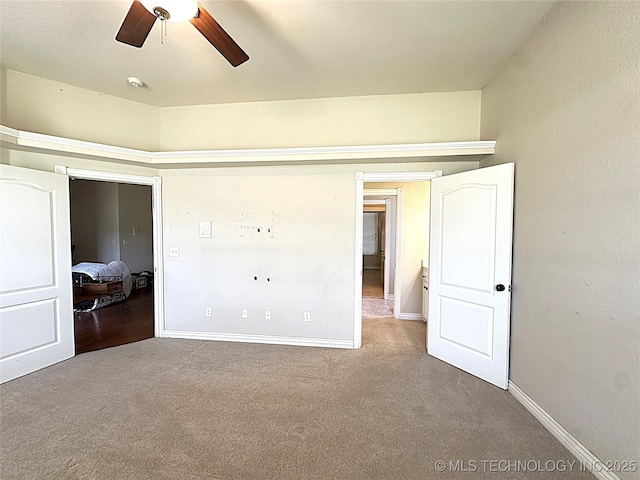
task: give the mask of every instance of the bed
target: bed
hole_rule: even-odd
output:
[[[82,262],[72,267],[72,272],[74,292],[74,310],[86,312],[96,310],[112,304],[125,301],[132,291],[132,277],[128,266],[122,261],[113,261],[108,264],[88,262]]]

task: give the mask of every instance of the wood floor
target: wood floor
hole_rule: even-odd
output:
[[[154,337],[153,296],[153,290],[151,286],[141,289],[133,290],[125,303],[112,305],[92,312],[76,312],[74,316],[75,330],[75,340],[76,354],[92,351],[138,341]]]
[[[362,293],[363,297],[374,298],[380,298],[380,299],[384,297],[384,291],[383,286],[380,280],[380,270],[368,269],[363,271],[363,278]]]

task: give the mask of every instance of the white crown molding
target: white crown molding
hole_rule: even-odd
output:
[[[363,173],[363,181],[368,183],[375,182],[411,182],[428,181],[434,178],[440,177],[444,174],[442,170],[435,170],[437,171],[425,172],[405,172],[383,173]],[[389,189],[374,189],[365,189],[364,195],[385,195],[384,191]]]
[[[153,152],[84,141],[18,130],[0,125],[0,139],[3,145],[9,148],[20,148],[94,157],[111,161],[132,163],[160,168],[190,166],[286,163],[302,162],[310,164],[388,159],[448,157],[484,156],[494,154],[496,141],[475,141],[380,145],[309,147],[253,149]]]

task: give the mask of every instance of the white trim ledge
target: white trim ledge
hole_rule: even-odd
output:
[[[576,465],[575,469],[582,471],[589,471],[597,478],[603,480],[621,480],[621,478],[613,472],[604,469],[606,463],[601,460],[590,451],[530,397],[514,383],[510,379],[508,387],[509,392],[561,443],[577,458],[581,465]],[[603,468],[588,468],[591,466],[597,466]],[[580,469],[582,465],[585,469]]]
[[[400,313],[399,318],[400,320],[417,321],[424,321],[424,319],[421,313]]]
[[[113,161],[130,163],[161,168],[188,166],[205,166],[249,164],[292,163],[318,164],[345,161],[387,159],[431,158],[481,156],[492,155],[495,151],[495,141],[472,141],[425,143],[385,145],[333,146],[251,149],[235,149],[184,151],[153,152],[78,140],[18,130],[0,125],[0,140],[5,147],[27,149],[73,155],[83,155]]]
[[[298,346],[331,348],[350,349],[354,349],[353,340],[328,339],[278,336],[222,333],[181,331],[175,330],[165,330],[162,334],[162,338],[169,338],[192,339],[247,343],[268,344]]]

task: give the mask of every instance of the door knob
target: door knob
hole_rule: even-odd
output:
[[[496,290],[500,292],[504,291],[505,290],[505,286],[503,284],[500,284],[496,285]]]

